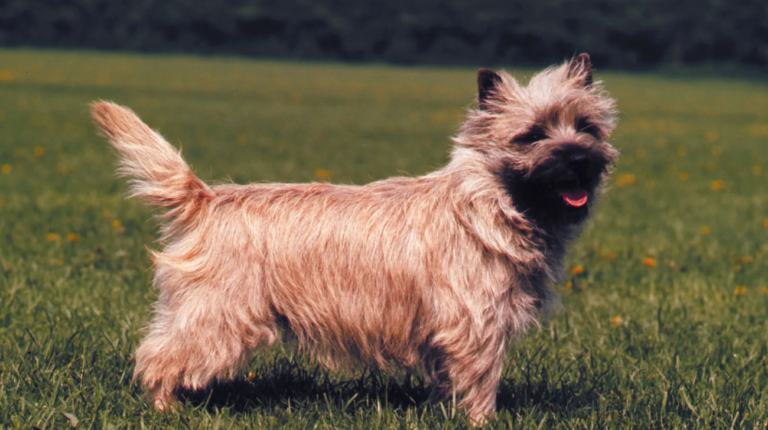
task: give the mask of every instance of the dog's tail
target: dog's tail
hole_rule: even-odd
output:
[[[110,102],[100,101],[90,104],[93,119],[102,133],[119,153],[120,159],[119,174],[132,178],[129,197],[138,197],[149,204],[169,210],[166,216],[170,218],[184,218],[184,215],[190,216],[199,209],[202,203],[209,200],[213,195],[213,191],[203,182],[193,174],[189,166],[182,158],[180,152],[172,146],[158,133],[154,131],[141,121],[134,112],[129,109]]]

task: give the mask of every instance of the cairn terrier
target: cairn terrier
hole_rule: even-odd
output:
[[[456,395],[459,407],[476,426],[495,414],[496,394],[509,341],[537,323],[556,298],[548,284],[560,279],[567,245],[575,237],[601,191],[600,185],[618,155],[608,141],[616,122],[615,102],[592,77],[590,58],[584,54],[562,64],[545,69],[523,86],[505,72],[478,71],[478,99],[456,137],[448,166],[422,177],[395,177],[361,186],[347,186],[324,183],[292,184],[208,185],[196,177],[177,151],[128,109],[108,102],[91,104],[93,119],[120,156],[121,174],[132,178],[130,195],[164,209],[161,219],[163,250],[153,254],[159,298],[146,335],[136,352],[135,377],[141,380],[150,401],[160,410],[172,406],[180,389],[203,389],[214,379],[231,377],[244,370],[256,348],[272,345],[283,332],[290,333],[319,361],[333,368],[357,363],[390,371],[400,367],[423,372],[440,396]]]

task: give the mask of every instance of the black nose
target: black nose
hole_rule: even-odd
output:
[[[578,154],[571,154],[568,160],[568,164],[571,169],[578,174],[585,174],[590,171],[590,159],[588,155],[583,153]]]

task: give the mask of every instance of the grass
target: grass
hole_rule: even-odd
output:
[[[155,225],[148,208],[123,198],[126,182],[114,177],[114,156],[89,124],[87,102],[107,98],[130,106],[173,142],[183,144],[184,154],[202,178],[218,181],[311,181],[317,176],[341,183],[363,183],[397,174],[420,175],[444,164],[452,135],[474,95],[474,70],[289,63],[171,56],[145,56],[73,52],[5,50],[0,73],[0,427],[13,428],[371,428],[464,428],[467,422],[448,404],[424,405],[428,390],[419,379],[371,372],[328,373],[288,347],[263,352],[252,364],[253,374],[203,393],[192,393],[184,410],[163,415],[147,407],[131,378],[134,352],[154,296],[146,247],[154,247]],[[759,81],[599,73],[623,112],[614,141],[623,153],[610,191],[568,259],[570,274],[566,284],[556,286],[566,307],[510,349],[499,396],[499,415],[489,428],[764,428],[768,423],[768,288],[768,197],[765,186],[768,173],[768,85]]]

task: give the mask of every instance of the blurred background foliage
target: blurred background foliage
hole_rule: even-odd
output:
[[[555,62],[579,52],[590,52],[596,66],[629,69],[716,63],[768,67],[768,2],[764,0],[635,0],[485,0],[481,2],[466,0],[390,0],[385,2],[368,0],[224,0],[203,2],[188,0],[0,0],[0,45],[8,47],[20,46],[82,48],[152,52],[183,52],[229,54],[277,58],[386,62],[402,64],[509,64],[517,66],[536,66]]]

